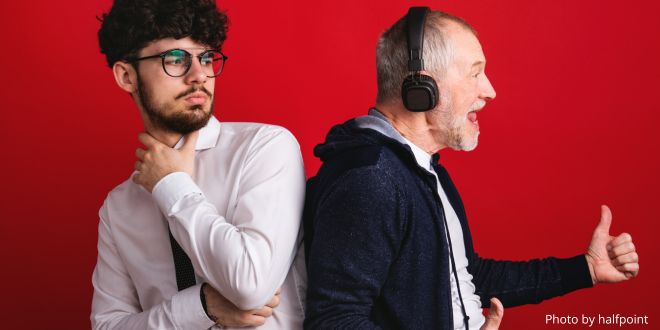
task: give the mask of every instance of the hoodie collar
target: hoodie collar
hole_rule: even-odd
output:
[[[387,118],[376,108],[370,108],[367,116],[355,118],[355,123],[358,128],[371,129],[376,131],[379,133],[404,145],[415,158],[415,159],[423,168],[428,169],[428,165],[421,165],[430,163],[433,164],[437,164],[440,157],[439,153],[429,155],[404,137],[395,129]],[[415,147],[424,154],[419,154],[415,152]]]
[[[393,127],[389,121],[380,111],[375,108],[370,108],[367,116],[363,116],[355,118],[355,123],[357,127],[365,129],[371,129],[376,131],[389,138],[393,139],[402,144],[407,145],[406,141],[400,133]]]

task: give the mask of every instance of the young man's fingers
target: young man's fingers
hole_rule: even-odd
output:
[[[267,306],[257,310],[253,310],[251,314],[256,315],[264,317],[269,317],[272,315],[273,311],[273,309]]]
[[[278,294],[277,294],[272,297],[272,299],[265,305],[271,308],[274,308],[278,306],[280,302],[280,299]]]

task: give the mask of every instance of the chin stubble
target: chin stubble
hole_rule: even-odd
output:
[[[179,99],[189,94],[197,91],[201,91],[207,94],[211,100],[209,112],[204,112],[203,105],[195,105],[190,107],[184,111],[180,112],[175,112],[168,115],[173,109],[169,109],[164,106],[160,106],[156,105],[152,97],[140,80],[138,74],[138,94],[139,100],[144,110],[152,124],[157,128],[185,135],[189,133],[200,129],[206,126],[212,115],[214,110],[214,100],[213,95],[204,88],[192,88],[176,96],[175,99]],[[195,114],[190,112],[191,110],[203,112],[201,118]]]
[[[453,108],[453,104],[449,98],[443,100],[446,105],[443,110],[438,110],[437,116],[442,127],[441,131],[446,145],[454,150],[471,151],[475,149],[478,143],[478,136],[479,132],[476,132],[476,135],[473,140],[466,136],[464,136],[464,131],[467,136],[468,126],[468,120],[466,116],[454,116],[451,110]],[[483,107],[485,102],[479,100],[471,106],[470,111],[473,111]]]

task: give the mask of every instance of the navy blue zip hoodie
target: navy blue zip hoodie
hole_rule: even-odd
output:
[[[378,111],[371,109],[369,115],[350,120],[331,129],[324,143],[315,147],[315,155],[324,162],[317,175],[308,181],[304,218],[305,244],[308,278],[305,329],[453,329],[448,246],[445,236],[444,213],[437,191],[436,178],[418,165],[411,150],[400,135]],[[436,153],[432,159],[432,164],[449,199],[460,220],[463,232],[468,268],[484,307],[488,307],[490,297],[500,298],[505,307],[534,303],[592,285],[584,254],[567,259],[551,258],[523,261],[501,261],[481,258],[474,250],[464,208],[459,195],[446,170],[438,163],[439,157]]]

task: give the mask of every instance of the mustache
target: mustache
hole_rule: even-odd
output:
[[[479,110],[482,108],[486,105],[486,102],[483,100],[478,100],[471,106],[469,112]]]
[[[186,97],[190,94],[200,91],[204,93],[211,99],[213,95],[203,86],[199,86],[201,87],[192,87],[183,92],[179,94],[175,97],[175,100]]]

